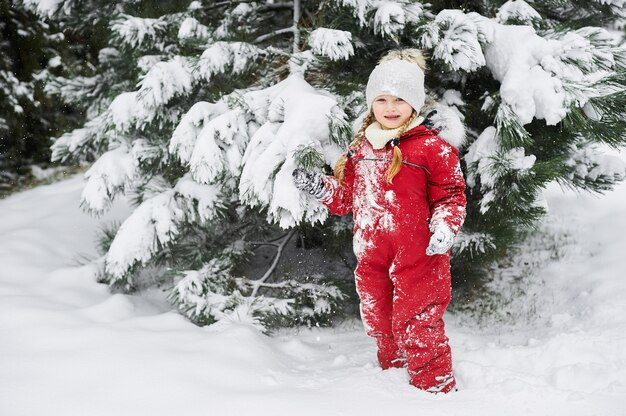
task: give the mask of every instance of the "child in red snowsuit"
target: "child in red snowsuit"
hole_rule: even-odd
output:
[[[454,145],[441,138],[437,130],[431,129],[433,120],[421,116],[433,108],[425,104],[424,81],[424,61],[418,50],[392,51],[373,71],[368,81],[366,100],[371,111],[364,121],[363,126],[335,168],[334,177],[324,177],[297,169],[293,174],[296,186],[313,194],[337,216],[352,212],[354,217],[354,250],[358,263],[355,272],[356,286],[361,302],[361,315],[368,335],[376,340],[379,361],[382,369],[407,366],[411,384],[421,389],[433,392],[448,392],[456,386],[452,371],[451,351],[444,330],[443,314],[450,301],[451,286],[449,249],[465,218],[465,184],[460,167],[457,146],[462,143],[462,137],[452,137]],[[436,123],[460,124],[459,119],[440,120]],[[446,113],[442,106],[437,112]]]

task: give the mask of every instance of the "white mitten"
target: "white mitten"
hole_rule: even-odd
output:
[[[426,254],[429,256],[446,253],[452,246],[455,235],[453,231],[447,226],[443,224],[438,225],[431,236],[430,240],[429,245],[426,250]]]

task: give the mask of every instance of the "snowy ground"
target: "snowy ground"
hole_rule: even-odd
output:
[[[93,241],[99,223],[78,211],[82,180],[78,178],[28,191],[0,201],[0,416],[198,415],[379,415],[383,412],[395,415],[591,415],[614,416],[626,414],[626,281],[623,268],[626,245],[626,184],[602,198],[562,193],[555,188],[547,192],[552,221],[568,247],[558,249],[559,259],[534,271],[542,277],[524,282],[526,295],[519,295],[501,310],[520,314],[500,324],[495,320],[479,326],[466,317],[452,314],[447,319],[460,391],[446,396],[433,396],[410,387],[403,369],[381,371],[375,364],[375,348],[356,321],[334,329],[286,331],[269,338],[244,325],[227,325],[218,329],[196,327],[158,301],[149,298],[110,294],[105,286],[96,283],[93,266],[80,266],[80,257],[94,256]]]

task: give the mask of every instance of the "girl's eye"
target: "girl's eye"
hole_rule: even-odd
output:
[[[400,102],[404,102],[404,100],[403,99],[398,97],[397,99],[396,97],[396,101]]]

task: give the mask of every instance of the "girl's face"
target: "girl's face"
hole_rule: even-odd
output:
[[[409,120],[413,112],[413,108],[404,100],[398,97],[390,95],[379,95],[374,101],[372,105],[372,110],[377,121],[379,122],[383,129],[395,129],[401,126]]]

